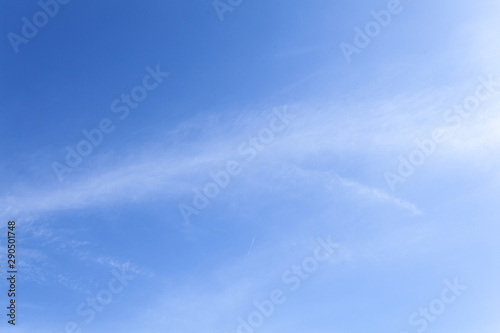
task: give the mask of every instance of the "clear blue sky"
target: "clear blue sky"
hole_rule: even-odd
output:
[[[5,234],[8,219],[18,223],[18,332],[42,333],[83,332],[182,332],[245,333],[262,332],[359,333],[468,332],[496,333],[500,330],[499,209],[500,47],[499,2],[494,0],[462,1],[304,1],[210,1],[73,1],[46,8],[52,15],[36,14],[42,10],[37,1],[2,2],[0,158],[0,231]],[[282,291],[281,303],[253,329],[248,323],[258,310],[253,301],[264,305],[274,291]],[[6,238],[0,238],[1,270],[5,277]],[[335,243],[335,250],[322,262],[313,255],[329,253],[325,242]],[[448,138],[439,143],[432,138],[437,129],[445,129]],[[456,283],[467,288],[454,294],[448,285]],[[468,110],[453,109],[454,104],[472,103]],[[419,311],[434,306],[428,319]],[[2,309],[9,301],[0,289]],[[1,326],[7,326],[3,309]],[[311,271],[306,279],[302,266]]]

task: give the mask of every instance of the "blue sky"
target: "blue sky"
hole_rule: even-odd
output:
[[[291,332],[331,333],[498,332],[500,307],[498,226],[500,117],[499,4],[495,0],[463,1],[297,1],[221,1],[229,10],[219,15],[212,1],[125,1],[87,2],[74,0],[62,4],[32,38],[23,37],[23,16],[30,22],[42,9],[37,1],[2,2],[2,42],[0,148],[0,229],[6,234],[7,220],[17,220],[19,265],[17,332],[212,332],[216,333]],[[398,12],[347,61],[340,46],[344,43],[354,46],[357,32],[374,20],[372,12],[386,11],[396,5]],[[285,299],[256,327],[240,325],[258,311],[253,302],[265,303],[277,289]],[[313,259],[317,265],[294,291],[290,271]],[[74,166],[67,165],[67,147],[75,151],[92,147]],[[317,248],[326,242],[336,247],[324,262],[316,259]],[[143,92],[148,96],[128,105],[122,98]],[[434,142],[433,132],[444,128],[447,140]],[[94,134],[95,144],[85,144],[83,130]],[[434,305],[432,320],[418,312]],[[400,174],[401,163],[411,163],[409,175]],[[427,153],[414,142],[431,142]],[[453,294],[450,283],[467,287]],[[442,295],[453,295],[453,301],[446,304]],[[207,186],[218,193],[204,195]],[[12,33],[25,42],[12,42]],[[121,111],[111,108],[116,99]],[[0,250],[6,254],[4,237]]]

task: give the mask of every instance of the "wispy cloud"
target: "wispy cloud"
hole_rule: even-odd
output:
[[[266,122],[270,108],[262,112],[252,112],[247,115],[199,115],[165,132],[164,137],[169,144],[150,144],[129,149],[125,157],[94,156],[93,162],[66,184],[46,183],[34,188],[24,183],[1,198],[5,208],[0,214],[6,218],[21,216],[28,218],[40,214],[72,209],[83,209],[113,203],[138,203],[152,196],[166,200],[178,199],[188,195],[193,187],[200,186],[206,181],[208,172],[215,170],[227,161],[237,157],[237,145]],[[383,159],[390,155],[395,156],[405,146],[411,146],[416,137],[424,135],[442,121],[439,117],[458,94],[450,91],[436,102],[435,98],[443,92],[423,91],[408,99],[398,96],[389,101],[385,99],[370,103],[364,102],[348,106],[331,103],[314,106],[295,105],[291,106],[298,117],[286,132],[279,135],[276,139],[249,168],[253,172],[265,171],[272,178],[267,167],[270,163],[276,166],[285,165],[322,172],[338,168],[338,156],[345,155],[368,160],[375,165],[387,163]],[[481,113],[481,117],[469,127],[470,137],[461,134],[457,146],[472,153],[481,144],[498,140],[496,118],[492,112],[499,104],[490,104]],[[341,175],[344,179],[339,185],[354,189],[363,198],[376,198],[380,202],[389,203],[417,214],[421,212],[415,205],[388,194],[365,182],[355,174]],[[339,112],[349,108],[354,108],[353,113]],[[349,164],[350,160],[344,160],[344,164]],[[363,109],[371,109],[368,114]]]
[[[5,205],[1,216],[30,216],[72,209],[83,209],[111,203],[139,202],[153,196],[167,200],[181,197],[189,193],[193,187],[201,185],[207,178],[207,174],[229,160],[237,157],[237,145],[254,131],[267,122],[267,116],[265,112],[250,116],[230,118],[211,116],[207,119],[195,118],[192,123],[184,123],[169,131],[168,137],[185,137],[185,141],[178,146],[151,145],[131,149],[128,154],[135,158],[111,158],[107,156],[95,156],[95,162],[66,184],[47,183],[39,188],[32,188],[25,184],[15,192],[1,197]],[[349,117],[338,115],[333,107],[314,108],[295,105],[294,110],[299,116],[286,132],[278,136],[273,144],[264,151],[257,161],[248,166],[252,173],[267,170],[268,165],[294,165],[300,167],[307,164],[309,169],[314,164],[336,168],[328,161],[343,153],[365,154],[369,151],[375,157],[386,149],[404,133],[408,134],[405,128],[387,132],[389,120],[393,124],[407,122],[410,115],[402,119],[398,116],[392,119],[393,111],[384,109],[378,111],[382,120],[374,116],[365,116],[359,112]],[[358,180],[340,183],[344,186],[355,187],[361,196],[371,195],[381,200],[417,212],[418,210],[410,204],[364,185]],[[198,139],[193,138],[196,131]],[[318,171],[325,171],[322,166]],[[356,174],[348,177],[355,178]]]
[[[392,204],[396,206],[410,211],[416,215],[420,215],[424,213],[413,204],[396,197],[387,193],[386,191],[364,185],[354,181],[342,178],[340,178],[340,182],[345,186],[353,188],[359,194],[373,199]]]

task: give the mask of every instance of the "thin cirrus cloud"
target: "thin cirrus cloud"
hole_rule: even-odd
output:
[[[48,182],[40,188],[30,188],[26,185],[19,185],[17,191],[4,195],[5,209],[2,215],[9,216],[22,212],[29,215],[71,209],[83,209],[109,203],[137,202],[152,193],[160,194],[170,200],[185,196],[196,186],[202,186],[207,179],[208,172],[214,170],[226,161],[237,157],[238,144],[256,134],[267,122],[266,112],[253,113],[249,116],[196,116],[165,132],[164,139],[173,139],[182,148],[152,144],[135,148],[112,160],[97,152],[90,158],[92,163],[67,176],[67,182],[61,186]],[[435,128],[443,125],[442,117],[446,109],[462,98],[456,91],[447,88],[443,91],[424,91],[410,95],[400,95],[340,105],[334,103],[310,104],[314,106],[296,105],[292,107],[297,117],[283,133],[279,133],[274,141],[260,154],[259,158],[244,167],[251,171],[244,171],[240,177],[245,177],[245,173],[266,171],[268,177],[272,178],[265,166],[270,163],[281,165],[286,161],[300,168],[309,169],[301,165],[305,159],[320,164],[342,153],[370,154],[370,163],[380,164],[380,160],[373,160],[378,156],[389,156],[412,148],[414,138],[426,136]],[[463,152],[468,149],[470,155],[476,153],[476,148],[482,144],[496,142],[498,138],[494,109],[500,104],[495,100],[484,105],[476,115],[464,123],[461,130],[475,135],[468,140],[466,135],[460,135],[450,144]],[[338,183],[342,186],[356,189],[360,194],[388,202],[417,214],[421,211],[414,205],[356,179],[357,175],[338,175],[351,180]],[[335,173],[336,164],[328,170],[316,167],[316,171],[329,171]],[[461,91],[467,92],[467,88],[462,86]],[[193,132],[202,133],[193,137]],[[126,157],[133,154],[133,160]]]
[[[150,194],[158,194],[170,201],[189,196],[193,187],[202,186],[208,179],[208,172],[215,171],[228,160],[238,158],[237,145],[251,136],[266,124],[267,118],[265,112],[244,117],[197,116],[166,132],[165,138],[186,138],[185,142],[180,141],[181,149],[150,144],[125,153],[135,158],[120,157],[110,160],[98,153],[91,157],[93,169],[88,165],[67,176],[69,180],[62,186],[49,182],[38,188],[19,185],[17,192],[12,192],[2,198],[6,205],[2,214],[7,217],[20,213],[30,215],[72,209],[83,209],[109,203],[139,202]],[[335,173],[336,165],[325,166],[328,160],[345,153],[361,156],[368,154],[367,161],[377,164],[389,162],[377,160],[377,156],[393,156],[396,163],[398,153],[410,152],[415,138],[424,137],[434,129],[443,125],[442,115],[454,100],[460,100],[456,93],[449,91],[439,104],[431,103],[439,93],[415,94],[408,100],[400,96],[371,103],[367,101],[356,106],[350,105],[336,106],[329,104],[318,107],[293,106],[294,111],[298,116],[284,132],[277,135],[275,140],[253,161],[244,166],[244,170],[240,177],[261,172],[270,179],[281,173],[278,167],[286,161],[304,170]],[[498,141],[497,126],[498,120],[493,110],[500,104],[494,100],[484,105],[470,120],[466,120],[453,140],[443,146],[450,148],[439,154],[452,154],[455,149],[461,154],[477,154],[484,145],[491,145]],[[362,197],[368,197],[409,210],[417,215],[422,211],[413,204],[389,194],[385,190],[366,184],[355,174],[336,175],[341,180],[337,185],[356,190]],[[191,133],[201,130],[202,136],[192,139]],[[411,100],[420,101],[411,109],[407,109]],[[364,114],[363,107],[372,109],[369,116]],[[268,164],[278,165],[273,171],[269,171]],[[345,114],[348,108],[357,110],[351,114]],[[321,164],[320,168],[310,164]],[[304,180],[308,177],[302,174]],[[308,161],[305,167],[304,160]]]
[[[202,186],[209,180],[208,173],[217,170],[230,159],[244,160],[237,152],[238,145],[256,134],[267,125],[270,111],[251,116],[221,119],[212,115],[207,119],[193,118],[191,122],[185,122],[167,132],[167,137],[185,137],[187,142],[181,143],[181,149],[153,144],[143,146],[124,153],[124,157],[115,157],[111,160],[108,156],[94,153],[89,164],[66,176],[68,180],[62,185],[48,182],[39,188],[31,188],[26,185],[19,185],[17,191],[3,197],[6,207],[2,214],[8,216],[20,213],[29,215],[75,209],[85,209],[111,203],[139,203],[151,194],[156,194],[168,200],[178,200],[189,195],[192,188]],[[393,112],[380,105],[378,111],[380,118],[372,116],[366,117],[360,112],[351,116],[343,114],[341,108],[326,107],[318,108],[294,106],[293,111],[297,116],[286,130],[277,134],[275,139],[252,161],[244,164],[240,179],[260,172],[268,182],[280,175],[286,162],[300,169],[313,171],[335,173],[336,165],[324,167],[328,160],[345,152],[362,155],[368,152],[372,154],[384,153],[397,137],[399,142],[403,135],[409,136],[408,125],[404,128],[396,126],[414,119],[418,122],[418,115],[408,115],[391,120],[394,130],[387,131],[389,118],[397,108]],[[354,189],[363,197],[371,197],[417,213],[420,212],[415,206],[371,186],[362,184],[363,180],[356,180],[357,174],[338,175],[350,179],[337,182],[338,186]],[[291,174],[289,181],[307,181],[307,175],[303,172],[300,177]],[[193,139],[190,133],[201,129],[202,136]],[[235,191],[246,192],[243,188]],[[270,170],[271,164],[277,167]]]

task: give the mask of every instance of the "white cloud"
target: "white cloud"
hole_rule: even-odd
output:
[[[15,193],[2,197],[6,207],[0,215],[31,217],[39,214],[71,209],[83,209],[113,203],[140,202],[154,196],[167,200],[179,198],[190,193],[192,187],[204,185],[209,171],[216,170],[228,160],[242,157],[237,154],[238,144],[253,135],[269,121],[266,115],[258,117],[254,115],[229,119],[211,116],[205,121],[195,118],[192,124],[184,123],[169,132],[168,137],[186,137],[188,142],[179,143],[182,150],[175,146],[149,145],[129,152],[133,159],[127,157],[112,159],[107,156],[93,156],[92,168],[83,168],[68,176],[68,182],[64,184],[49,183],[40,188],[31,188],[27,184]],[[362,155],[369,151],[374,157],[389,150],[394,141],[405,141],[402,136],[411,137],[410,125],[405,125],[412,119],[418,120],[420,116],[411,114],[397,115],[398,107],[386,108],[380,104],[370,117],[360,112],[348,116],[343,112],[339,114],[334,107],[312,108],[300,106],[293,107],[298,116],[286,131],[277,135],[275,141],[259,155],[258,159],[247,166],[253,172],[266,171],[269,164],[301,167],[305,162],[324,164],[331,158],[345,153]],[[374,189],[357,180],[340,184],[349,187],[355,186],[359,194],[375,197],[382,201],[418,212],[412,205]],[[201,130],[203,136],[198,139],[192,139],[192,134]],[[331,164],[330,169],[337,167]],[[283,170],[275,170],[278,174]]]

